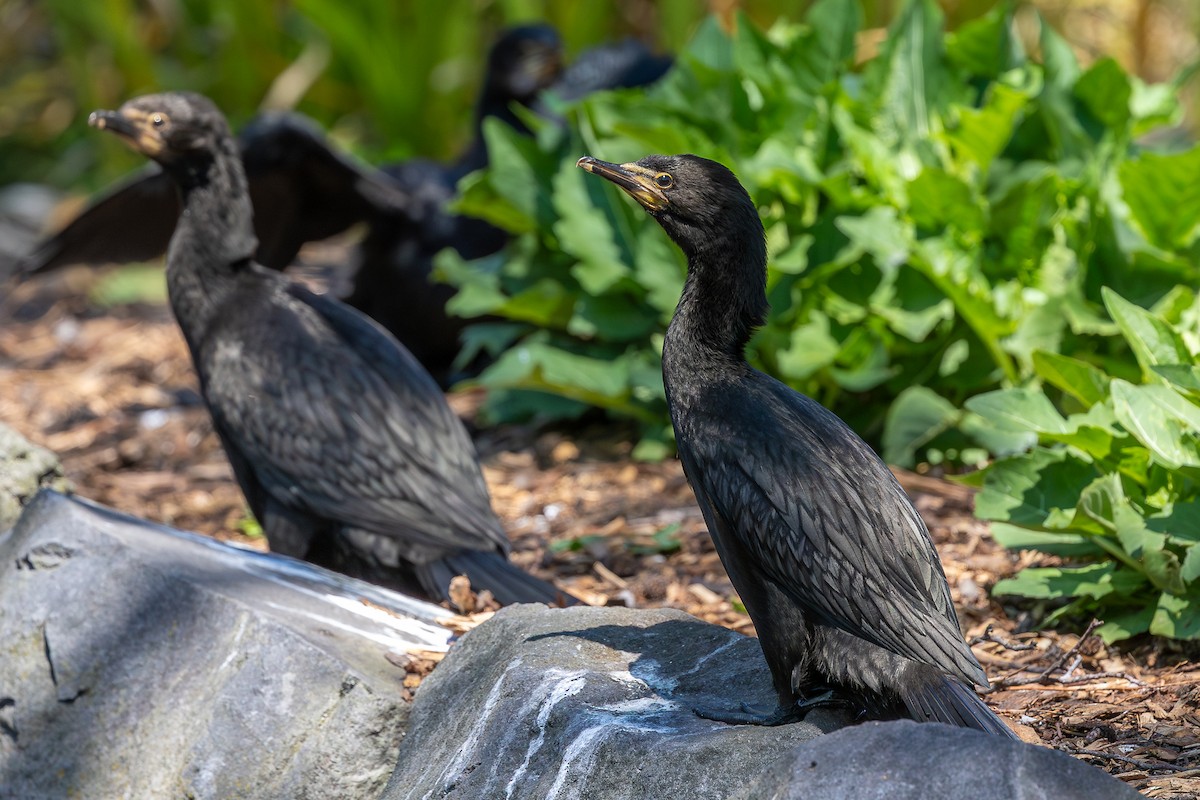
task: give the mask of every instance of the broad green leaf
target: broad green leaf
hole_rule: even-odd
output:
[[[600,338],[609,341],[618,342],[643,340],[656,328],[656,317],[643,306],[632,301],[630,297],[617,294],[595,296],[586,295],[579,297],[572,317],[567,326],[568,332],[584,339]]]
[[[559,218],[552,227],[563,252],[578,259],[579,263],[572,267],[571,272],[585,292],[594,295],[603,293],[629,274],[625,253],[615,240],[616,232],[604,212],[593,203],[592,191],[598,193],[606,187],[579,169],[565,163],[553,179],[553,206]]]
[[[955,105],[946,137],[960,160],[972,163],[985,173],[1011,140],[1018,119],[1030,101],[1029,96],[1018,90],[1000,83],[989,86],[986,102],[979,109]]]
[[[858,126],[848,111],[840,105],[835,105],[831,112],[831,118],[840,140],[853,156],[853,160],[843,165],[843,171],[851,169],[855,172],[861,172],[867,181],[881,190],[885,200],[898,207],[907,206],[906,182],[896,155],[895,149],[874,133]],[[834,171],[826,170],[826,179],[821,183],[826,192],[834,193],[832,185],[839,176]]]
[[[1080,597],[1102,598],[1116,591],[1123,593],[1122,577],[1112,562],[1075,568],[1026,568],[1013,577],[998,581],[993,588],[993,595],[1017,595],[1034,598],[1049,599]]]
[[[1077,399],[1086,406],[1090,407],[1105,400],[1108,392],[1109,378],[1100,370],[1087,362],[1057,353],[1042,351],[1035,351],[1032,356],[1032,362],[1037,375],[1052,385]]]
[[[1002,522],[993,522],[990,526],[990,532],[993,539],[1004,547],[1013,550],[1038,550],[1049,554],[1075,558],[1101,556],[1106,555],[1105,551],[1096,544],[1089,535],[1076,533],[1036,531]]]
[[[549,210],[549,199],[540,190],[538,169],[546,162],[532,141],[516,132],[513,128],[493,117],[484,120],[483,130],[490,162],[486,180],[496,193],[522,215],[519,221],[520,229],[534,229],[553,223],[553,216]]]
[[[1076,448],[1096,460],[1109,458],[1116,448],[1128,440],[1128,436],[1117,426],[1117,420],[1108,404],[1097,404],[1084,413],[1070,415],[1066,420],[1068,431],[1063,434],[1042,434],[1043,439],[1050,442],[1059,442]]]
[[[1180,576],[1183,581],[1187,583],[1192,583],[1200,579],[1200,546],[1193,545],[1187,549],[1180,571]]]
[[[1067,423],[1042,392],[1031,388],[998,390],[967,399],[965,404],[967,408],[1000,427],[1008,429],[1062,434],[1068,431]]]
[[[558,281],[548,278],[542,278],[510,295],[496,311],[511,319],[524,322],[547,328],[561,328],[569,318],[573,308],[573,300],[565,287]],[[455,303],[454,307],[458,313],[459,304]]]
[[[447,310],[455,316],[474,317],[490,313],[503,306],[507,298],[500,286],[500,279],[497,269],[503,257],[515,258],[515,254],[509,253],[499,256],[491,256],[475,261],[466,261],[453,248],[446,248],[435,257],[435,276],[458,287],[457,294],[447,302]]]
[[[1186,595],[1177,596],[1164,592],[1160,597],[1149,629],[1151,633],[1175,639],[1189,640],[1200,639],[1200,589],[1195,589]]]
[[[1074,96],[1107,128],[1122,134],[1131,116],[1130,99],[1132,91],[1129,77],[1114,59],[1105,57],[1095,62],[1079,79],[1074,88]]]
[[[858,3],[848,3],[841,0],[819,0],[809,8],[804,21],[810,26],[811,32],[795,50],[795,67],[799,83],[810,92],[818,92],[829,83],[841,76],[852,63],[856,53],[856,36],[862,24],[861,11]]]
[[[1074,86],[1079,79],[1081,70],[1070,44],[1060,35],[1042,17],[1039,35],[1039,42],[1048,83],[1062,89],[1068,89]]]
[[[462,348],[455,358],[454,365],[456,369],[465,369],[481,353],[487,353],[493,358],[497,357],[519,338],[529,332],[529,326],[521,324],[496,322],[498,323],[481,323],[468,326],[461,334]]]
[[[1193,393],[1200,393],[1200,366],[1194,365],[1172,364],[1159,364],[1152,367],[1154,373],[1164,378],[1175,386]]]
[[[1045,85],[1039,100],[1042,121],[1046,132],[1057,150],[1052,154],[1060,159],[1078,159],[1089,145],[1089,139],[1075,114],[1071,91],[1079,79],[1080,67],[1069,44],[1043,18],[1041,25],[1039,40],[1044,65]]]
[[[911,0],[906,3],[889,30],[889,35],[879,55],[867,65],[864,76],[864,96],[878,111],[872,115],[873,129],[887,143],[892,146],[927,139],[934,130],[934,116],[942,102],[942,85],[947,72],[943,64],[943,13],[933,0]]]
[[[978,19],[970,20],[946,36],[946,54],[948,61],[971,75],[993,79],[1021,63],[1024,57],[1020,43],[1013,34],[1013,5],[1009,2],[1001,2]]]
[[[647,229],[643,235],[638,236],[635,243],[636,255],[635,259],[637,280],[646,290],[646,299],[651,306],[659,311],[663,320],[669,319],[678,304],[684,283],[685,265],[679,249],[660,231]]]
[[[1167,535],[1170,540],[1187,544],[1190,548],[1192,542],[1200,543],[1200,496],[1197,499],[1175,502],[1161,512],[1147,517],[1147,524],[1150,529]]]
[[[878,340],[852,336],[846,340],[834,366],[828,370],[841,388],[858,393],[870,391],[896,375],[899,368],[889,363],[887,351]],[[839,367],[835,364],[849,364],[849,367]]]
[[[976,513],[980,518],[1024,525],[1035,529],[1042,528],[1052,515],[1062,516],[1075,510],[1082,492],[1097,476],[1094,466],[1070,457],[1064,451],[1039,448],[1027,454],[997,460],[985,470],[983,490],[976,496]]]
[[[1038,435],[1028,431],[1010,431],[994,425],[991,421],[975,413],[964,412],[958,428],[975,442],[985,448],[987,452],[999,457],[1020,453],[1030,450],[1038,441]]]
[[[1137,158],[1121,161],[1118,170],[1124,200],[1134,221],[1151,244],[1166,249],[1187,248],[1195,241],[1200,223],[1200,184],[1193,177],[1200,173],[1200,148],[1194,148],[1181,153],[1165,155],[1143,152]]]
[[[685,50],[680,55],[681,59],[691,60],[711,70],[719,72],[729,72],[733,67],[733,53],[732,42],[723,30],[717,17],[709,16],[700,26]]]
[[[1170,469],[1177,469],[1183,466],[1200,467],[1200,408],[1167,385],[1137,386],[1122,380],[1114,380],[1111,385],[1114,412],[1120,424],[1152,452],[1163,465]]]
[[[495,190],[488,173],[476,172],[464,177],[459,183],[460,196],[449,205],[449,211],[485,220],[497,226],[514,233],[526,233],[538,230],[536,220],[522,208],[501,195]]]
[[[1183,339],[1169,324],[1150,312],[1126,300],[1106,287],[1102,290],[1105,306],[1127,340],[1146,376],[1152,375],[1152,368],[1159,365],[1189,364],[1193,359]]]
[[[962,414],[946,400],[925,387],[910,387],[899,395],[888,410],[882,444],[882,456],[887,463],[910,467],[915,461],[915,454],[922,447],[955,424]]]
[[[878,267],[886,272],[895,270],[906,261],[913,239],[912,230],[898,218],[895,209],[885,206],[874,207],[861,217],[838,217],[834,223],[850,240],[853,252],[870,254]],[[847,255],[847,260],[854,257]]]
[[[829,320],[824,314],[814,312],[807,323],[793,329],[789,348],[778,352],[777,361],[780,372],[789,379],[796,380],[807,378],[815,372],[832,364],[840,349],[840,343],[830,335]]]
[[[961,231],[975,233],[984,227],[984,216],[979,203],[968,185],[958,178],[938,168],[928,166],[912,181],[908,183],[909,214],[918,227],[939,231],[949,225]]]
[[[1155,605],[1121,613],[1105,613],[1105,623],[1097,628],[1095,632],[1107,643],[1111,644],[1148,631],[1156,611]]]

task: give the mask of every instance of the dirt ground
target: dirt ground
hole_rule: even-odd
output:
[[[91,300],[100,279],[110,289],[113,273],[77,268],[0,290],[0,420],[59,455],[78,493],[125,512],[265,550],[265,539],[247,533],[245,506],[200,399],[182,338],[164,304],[150,303],[101,307]],[[900,471],[899,476],[933,532],[965,631],[994,684],[988,701],[1028,741],[1056,748],[1103,768],[1152,798],[1200,798],[1200,650],[1144,639],[1110,648],[1084,630],[1057,632],[1037,630],[1038,608],[998,603],[988,592],[996,581],[1037,560],[1037,554],[1008,552],[992,542],[985,524],[973,519],[971,491],[934,477]],[[511,427],[477,432],[476,439],[495,506],[513,542],[515,561],[596,605],[670,606],[752,635],[754,626],[740,609],[676,460],[651,465],[630,460],[632,444],[619,428],[594,426],[565,431]],[[452,394],[451,403],[469,422],[480,399],[476,393]]]

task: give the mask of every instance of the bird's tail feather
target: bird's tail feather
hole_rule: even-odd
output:
[[[417,576],[426,592],[440,600],[447,600],[450,580],[457,575],[466,575],[475,591],[486,589],[503,605],[520,602],[538,602],[550,605],[574,605],[579,603],[578,599],[549,583],[526,572],[496,551],[475,551],[463,550],[427,564],[417,566]]]
[[[919,679],[912,681],[900,691],[901,697],[911,717],[918,722],[932,721],[979,730],[987,733],[1013,738],[1018,738],[999,716],[995,714],[973,690],[959,679],[932,669],[922,669],[919,674]]]

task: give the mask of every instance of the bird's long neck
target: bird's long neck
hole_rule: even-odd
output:
[[[189,341],[199,334],[217,312],[234,283],[238,272],[249,264],[257,247],[253,226],[253,213],[243,169],[232,138],[228,138],[219,145],[216,154],[195,157],[168,168],[181,190],[182,211],[168,250],[167,265],[168,290],[173,309]]]
[[[681,298],[667,332],[664,344],[664,374],[669,384],[673,376],[714,370],[724,372],[731,366],[744,365],[744,348],[755,329],[764,321],[767,310],[765,291],[766,269],[766,253],[761,224],[756,215],[742,225],[733,224],[718,237],[685,251],[688,257],[688,272]]]

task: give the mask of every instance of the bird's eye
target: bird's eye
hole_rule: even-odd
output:
[[[161,114],[156,113],[152,115],[151,119],[152,123],[155,127],[160,127],[166,122],[166,118]]]
[[[668,173],[660,173],[654,178],[656,185],[660,188],[665,189],[670,188],[673,184],[673,179]]]

